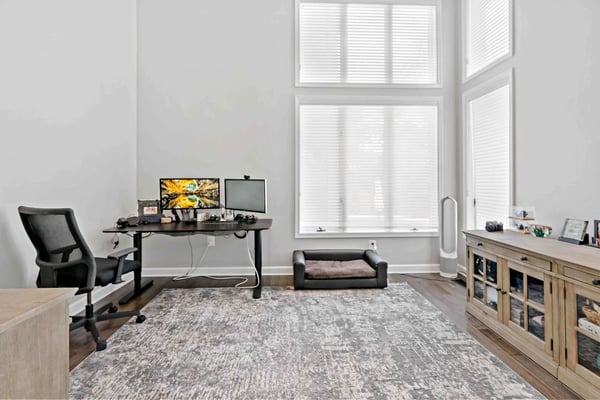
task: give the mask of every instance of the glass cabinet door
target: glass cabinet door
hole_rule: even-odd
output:
[[[496,312],[498,311],[498,306],[499,288],[498,284],[500,272],[498,268],[497,260],[494,256],[472,251],[471,271],[473,279],[472,285],[473,298],[478,304]]]
[[[566,284],[568,293],[566,310],[567,314],[567,366],[592,381],[600,382],[600,293],[570,283]]]
[[[507,282],[504,287],[508,295],[507,305],[509,309],[507,317],[507,324],[513,329],[525,335],[539,340],[540,347],[546,339],[546,292],[547,289],[543,273],[522,268],[517,264],[508,261],[507,276]]]

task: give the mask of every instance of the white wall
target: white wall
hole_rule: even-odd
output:
[[[294,239],[294,137],[294,96],[311,92],[307,89],[294,88],[294,2],[277,0],[251,2],[239,0],[201,1],[187,0],[138,2],[138,198],[158,198],[158,178],[184,176],[215,177],[240,177],[244,174],[269,179],[269,216],[273,218],[273,228],[263,235],[263,260],[265,266],[291,266],[292,249],[300,248],[367,248],[368,239]],[[444,55],[443,72],[444,89],[413,91],[374,90],[372,94],[423,94],[445,96],[441,177],[443,181],[440,197],[448,194],[455,195],[457,178],[454,84],[454,37],[456,22],[454,5],[444,1],[443,30],[441,35]],[[439,263],[438,238],[377,238],[379,252],[392,264],[427,265]],[[155,236],[145,240],[144,254],[146,271],[166,267],[184,268],[190,265],[189,245],[185,239]],[[209,250],[203,266],[248,266],[244,241],[219,237],[215,248]],[[198,236],[191,239],[197,261],[205,244],[205,238]],[[332,88],[331,93],[343,93]]]
[[[553,237],[559,237],[565,218],[585,219],[590,221],[588,232],[593,233],[592,221],[600,218],[600,207],[596,201],[600,198],[600,186],[596,184],[600,169],[600,158],[598,154],[600,147],[600,49],[598,42],[600,27],[597,23],[600,17],[600,3],[596,0],[515,0],[515,56],[491,71],[463,85],[463,90],[467,90],[500,71],[513,67],[515,72],[514,88],[515,150],[515,204],[536,207],[536,222],[553,226]],[[463,248],[460,260],[464,260]]]
[[[600,171],[600,47],[597,42],[600,37],[600,2],[593,0],[562,1],[558,0],[530,0],[516,2],[516,40],[515,75],[516,110],[516,204],[530,204],[536,206],[536,217],[540,223],[551,225],[554,229],[553,235],[559,235],[565,218],[600,219],[600,187],[597,183]]]
[[[19,205],[63,207],[73,208],[86,240],[95,253],[102,256],[110,251],[110,235],[100,233],[103,227],[112,226],[116,217],[135,210],[135,140],[135,53],[136,17],[134,0],[81,1],[77,0],[2,0],[0,4],[0,130],[3,140],[0,165],[0,287],[25,287],[34,285],[37,268],[34,261],[35,252],[20,222],[17,211]]]

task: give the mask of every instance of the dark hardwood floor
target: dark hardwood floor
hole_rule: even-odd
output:
[[[483,324],[465,312],[466,289],[464,283],[458,280],[449,280],[441,278],[436,274],[420,274],[404,275],[395,274],[389,276],[389,282],[407,282],[436,306],[460,328],[467,332],[549,399],[581,399],[581,398],[526,356],[519,352],[509,343],[497,335]],[[175,281],[169,278],[154,278],[154,285],[141,296],[118,308],[123,311],[142,308],[165,287],[207,287],[232,286],[240,280],[212,280],[200,277],[195,277],[190,279]],[[85,330],[80,329],[70,332],[70,369],[76,366],[94,351],[95,345],[90,336]],[[107,340],[110,347],[110,337],[126,320],[122,319],[98,323],[101,337]],[[268,286],[289,286],[293,285],[291,276],[266,276],[264,284]],[[131,289],[130,285],[118,290],[96,305],[96,308],[109,301],[115,302]]]

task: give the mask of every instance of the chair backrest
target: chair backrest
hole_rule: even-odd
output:
[[[18,210],[25,229],[37,252],[36,263],[40,268],[37,283],[39,287],[80,287],[79,293],[92,290],[94,286],[96,273],[96,264],[93,256],[79,229],[72,208],[37,208],[20,206]]]

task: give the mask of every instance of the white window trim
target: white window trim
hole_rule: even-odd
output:
[[[442,51],[443,45],[441,32],[443,31],[442,10],[441,11],[442,4],[441,0],[338,0],[295,0],[295,57],[294,61],[295,67],[295,87],[312,88],[318,87],[325,88],[341,87],[346,88],[376,88],[413,89],[417,88],[432,89],[438,89],[443,87],[442,76]],[[362,3],[367,4],[371,3],[376,4],[402,4],[431,5],[436,6],[436,41],[437,45],[436,52],[437,73],[436,80],[437,83],[429,84],[363,84],[341,83],[304,83],[300,82],[300,29],[299,12],[300,3],[309,3]]]
[[[514,0],[509,0],[509,52],[505,55],[484,67],[468,75],[467,74],[467,61],[468,57],[467,40],[467,8],[465,0],[461,0],[461,13],[462,57],[461,69],[462,71],[462,83],[464,84],[484,74],[497,66],[510,59],[514,56]]]
[[[299,229],[300,225],[300,105],[325,104],[363,105],[367,104],[380,105],[437,105],[438,115],[437,152],[438,167],[437,172],[438,177],[437,182],[438,198],[442,192],[441,174],[443,137],[443,96],[366,96],[352,95],[346,96],[324,95],[297,95],[295,99],[295,223],[295,238],[299,239],[304,238],[366,238],[389,237],[440,237],[439,223],[435,230],[384,232],[331,233],[326,232],[300,233]]]
[[[474,222],[474,214],[473,201],[474,195],[473,182],[472,153],[471,149],[472,135],[468,121],[469,116],[468,111],[468,103],[472,100],[494,91],[499,88],[508,84],[509,88],[509,109],[510,113],[509,128],[509,166],[510,170],[509,183],[509,199],[512,205],[515,203],[514,154],[515,154],[514,141],[514,69],[512,68],[491,79],[478,85],[463,93],[462,104],[463,150],[465,155],[463,159],[464,182],[463,195],[464,202],[463,207],[463,229],[473,229],[475,225]],[[509,210],[506,210],[508,216]]]

